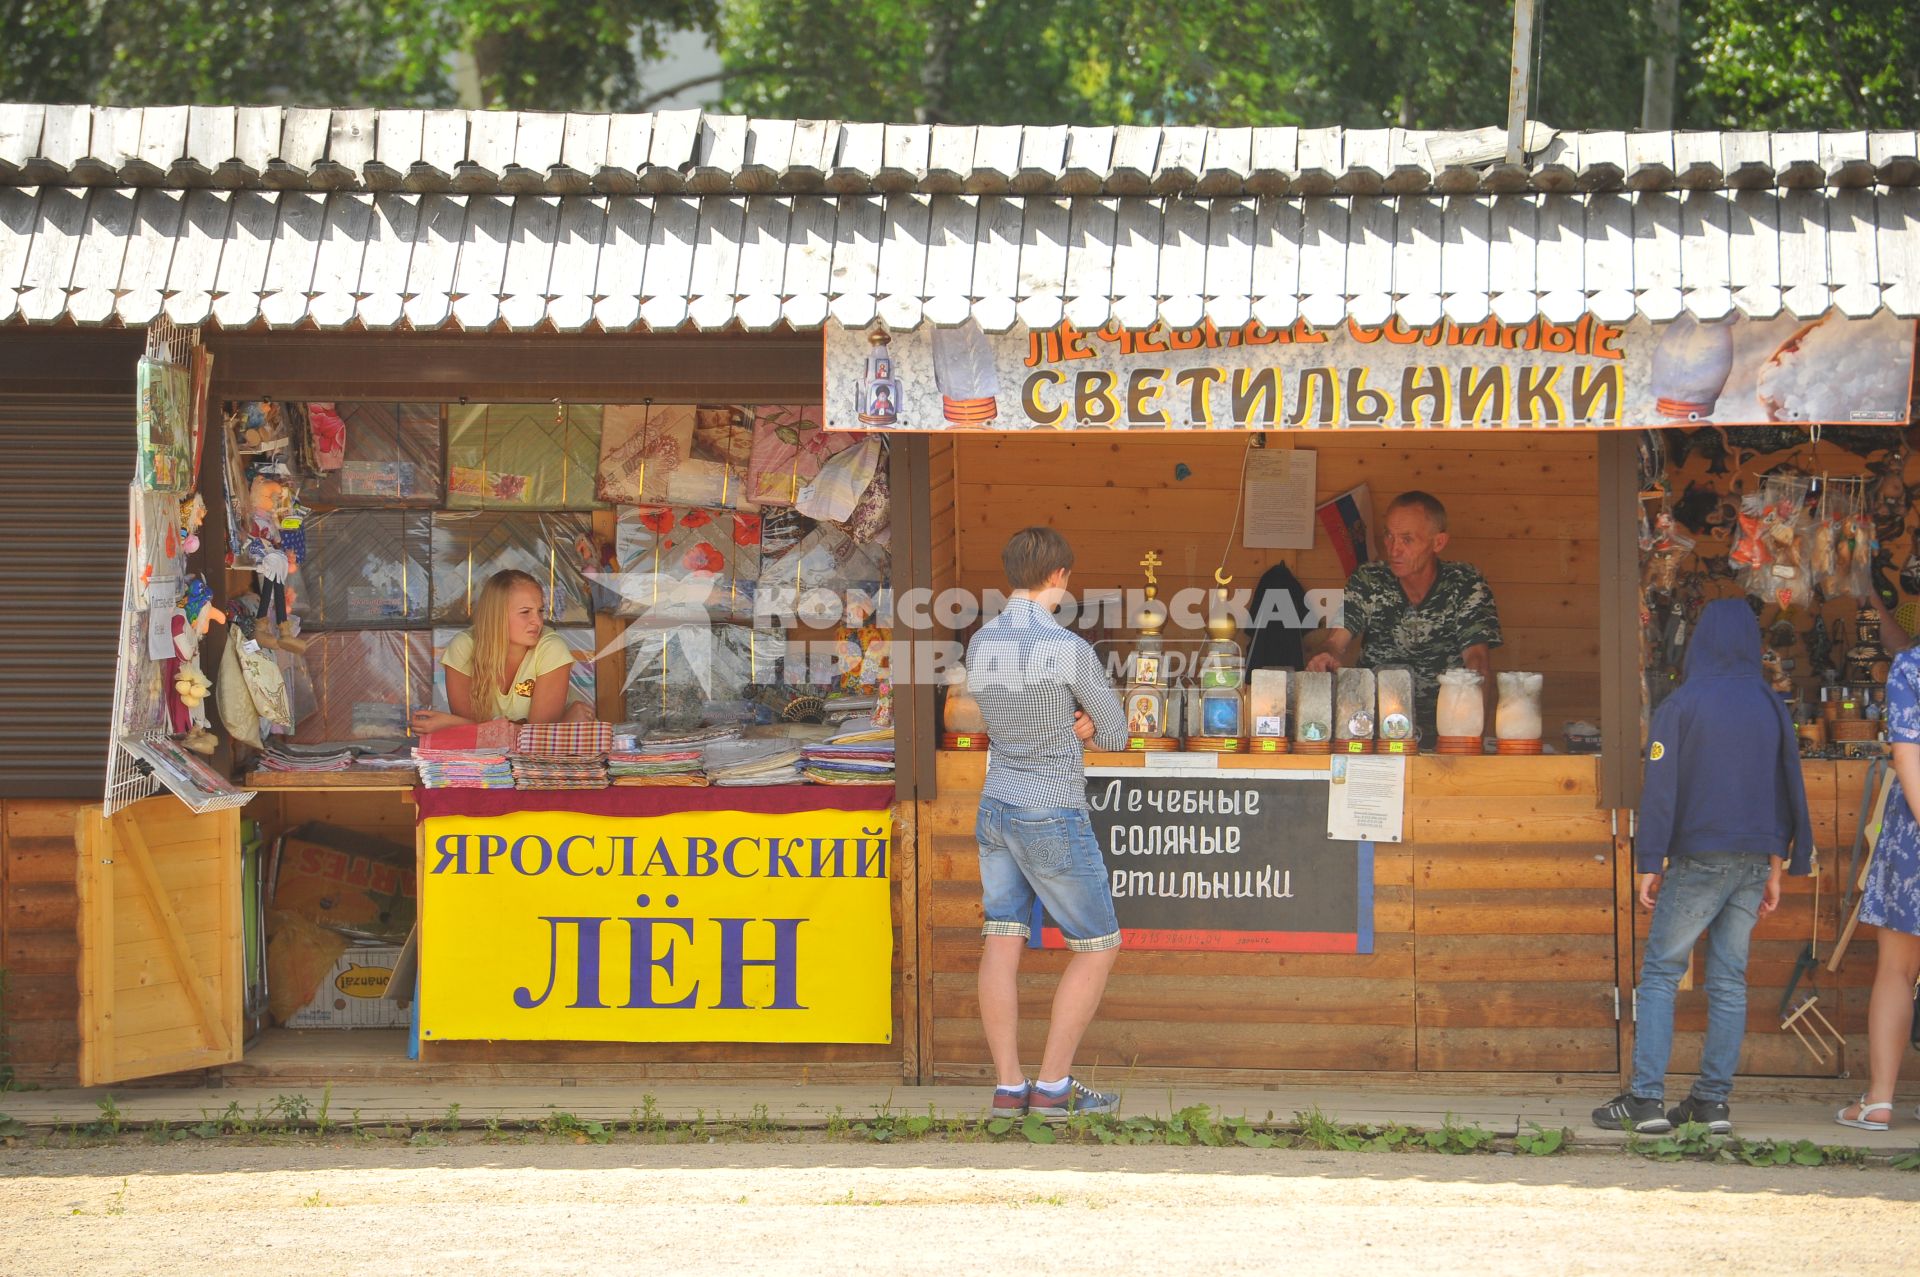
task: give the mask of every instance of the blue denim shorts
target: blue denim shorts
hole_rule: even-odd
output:
[[[1030,937],[1029,921],[1036,896],[1062,930],[1069,949],[1080,953],[1118,948],[1121,939],[1104,860],[1086,810],[1070,808],[1019,809],[990,796],[981,800],[976,821],[985,920],[983,935]]]

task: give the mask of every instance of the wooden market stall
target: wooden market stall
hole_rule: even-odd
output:
[[[889,333],[907,363],[955,331],[1042,342],[1102,330],[1378,342],[1459,325],[1505,346],[1632,328],[1642,361],[1660,332],[1722,323],[1880,322],[1911,335],[1920,198],[1913,134],[1560,134],[1515,166],[1459,137],[1391,130],[958,128],[751,120],[686,112],[615,117],[167,107],[105,115],[90,107],[0,107],[0,475],[113,508],[111,546],[68,529],[68,560],[31,552],[45,529],[0,503],[0,546],[39,605],[122,574],[118,519],[128,448],[85,477],[73,457],[39,466],[37,439],[59,429],[100,455],[112,420],[131,428],[140,331],[167,322],[198,333],[214,360],[209,400],[409,404],[822,403],[847,426],[855,390],[833,359]],[[1458,556],[1489,578],[1506,633],[1494,668],[1543,673],[1548,743],[1568,719],[1601,727],[1603,755],[1411,759],[1403,842],[1372,848],[1367,952],[1133,952],[1122,963],[1086,1053],[1106,1080],[1436,1077],[1453,1086],[1571,1077],[1606,1089],[1628,1060],[1639,933],[1630,887],[1643,636],[1635,431],[1655,420],[1644,367],[1632,377],[1475,382],[1480,416],[1449,417],[1425,363],[1395,355],[1339,399],[1332,359],[1287,373],[1324,375],[1317,416],[1153,419],[1141,398],[1077,429],[949,430],[938,403],[993,397],[955,388],[869,415],[889,436],[893,591],[998,588],[998,548],[1015,527],[1050,522],[1077,546],[1076,589],[1131,589],[1150,549],[1169,591],[1212,586],[1217,565],[1242,589],[1284,559],[1310,589],[1342,585],[1333,550],[1248,551],[1231,528],[1253,424],[1271,449],[1312,451],[1317,501],[1366,484],[1376,506],[1415,488],[1447,503]],[[243,1048],[256,1023],[233,1014],[240,959],[223,890],[241,818],[222,812],[188,838],[156,812],[148,856],[95,857],[75,813],[100,801],[107,739],[102,651],[49,662],[44,617],[0,617],[0,671],[86,708],[67,731],[0,744],[0,1078],[55,1084],[131,1073],[102,1043],[151,1034],[149,1062],[257,1078],[388,1077],[979,1079],[986,1065],[971,993],[980,914],[970,825],[983,756],[941,750],[935,687],[915,680],[895,695],[900,777],[889,808],[887,1041],[428,1041],[417,1065],[394,1030],[366,1049]],[[1815,926],[1812,885],[1791,883],[1789,903],[1757,932],[1745,1074],[1815,1088],[1858,1068],[1870,941],[1811,982],[1851,1045],[1823,1060],[1780,1031],[1776,1005]],[[415,841],[417,813],[394,782],[254,776],[247,814],[270,835],[317,821],[388,841]],[[1806,763],[1821,852],[1848,848],[1861,819],[1867,762],[1839,757]],[[1842,856],[1824,853],[1819,901],[1822,952],[1843,924]],[[1359,411],[1379,389],[1438,410],[1389,419]],[[1676,1060],[1695,1048],[1705,1009],[1684,994]],[[960,638],[939,618],[894,625],[896,641]],[[595,689],[602,719],[615,716],[622,671],[610,664]],[[1029,963],[1035,1021],[1056,953]],[[1325,765],[1294,755],[1245,763],[1290,773]],[[85,973],[104,956],[122,964],[108,985]],[[1013,425],[1015,357],[999,403]],[[1135,753],[1090,762],[1148,772]],[[614,516],[576,510],[604,538]],[[1744,461],[1712,475],[1728,495]]]

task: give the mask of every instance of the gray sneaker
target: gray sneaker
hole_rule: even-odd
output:
[[[1117,1094],[1092,1090],[1069,1076],[1066,1086],[1057,1092],[1044,1088],[1036,1082],[1030,1091],[1029,1112],[1047,1119],[1066,1118],[1076,1114],[1111,1114],[1118,1110],[1119,1098]]]

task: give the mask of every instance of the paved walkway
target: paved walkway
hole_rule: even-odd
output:
[[[455,1103],[461,1123],[478,1124],[488,1119],[536,1122],[561,1111],[586,1120],[627,1121],[651,1099],[654,1111],[666,1121],[760,1121],[789,1128],[823,1128],[836,1116],[852,1122],[883,1113],[961,1117],[982,1115],[985,1087],[837,1085],[748,1082],[698,1085],[661,1082],[643,1085],[599,1086],[353,1083],[334,1086],[327,1104],[334,1122],[417,1124],[443,1121]],[[1257,1088],[1140,1086],[1125,1093],[1121,1115],[1167,1117],[1171,1111],[1200,1103],[1224,1115],[1284,1120],[1314,1108],[1344,1124],[1398,1122],[1424,1130],[1440,1126],[1449,1116],[1507,1137],[1530,1126],[1571,1128],[1582,1144],[1623,1143],[1625,1137],[1590,1126],[1590,1109],[1610,1096],[1585,1093],[1488,1095],[1387,1088]],[[288,1098],[304,1098],[310,1110],[318,1110],[324,1087],[227,1086],[189,1089],[73,1089],[0,1093],[0,1112],[35,1129],[87,1124],[101,1119],[101,1101],[110,1096],[124,1123],[199,1122],[238,1106],[241,1114],[278,1120]],[[1832,1123],[1830,1103],[1755,1100],[1735,1107],[1737,1133],[1749,1139],[1802,1140],[1889,1152],[1920,1146],[1920,1125],[1910,1093],[1897,1109],[1895,1129],[1884,1133],[1851,1130]]]

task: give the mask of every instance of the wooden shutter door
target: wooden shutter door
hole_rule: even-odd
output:
[[[240,813],[231,809],[197,816],[170,795],[139,801],[104,820],[100,806],[82,808],[77,818],[80,967],[80,1083],[88,1086],[237,1062],[241,1056],[244,971],[242,935]]]

